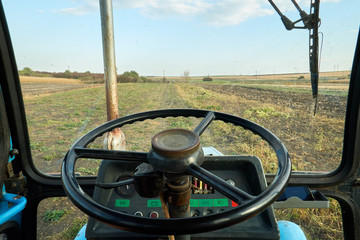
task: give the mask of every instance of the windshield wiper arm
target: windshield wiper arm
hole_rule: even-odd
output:
[[[315,101],[314,111],[314,115],[316,114],[317,106],[318,89],[319,75],[319,50],[318,52],[319,45],[318,28],[320,24],[319,11],[320,4],[319,0],[311,0],[310,10],[310,14],[308,14],[302,10],[295,0],[291,0],[292,2],[299,12],[301,18],[297,21],[293,22],[282,13],[272,0],[268,0],[272,6],[279,15],[284,25],[287,30],[291,30],[295,28],[308,29],[309,31],[309,63],[310,67],[311,79],[312,95]],[[302,21],[304,25],[302,26],[295,26],[295,24],[299,22]]]

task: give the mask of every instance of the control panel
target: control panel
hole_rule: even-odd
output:
[[[220,160],[215,157],[211,160],[205,161],[202,166],[226,181],[230,184],[238,187],[253,195],[259,195],[266,186],[265,179],[260,161],[257,157],[251,156],[232,156],[226,157],[222,156]],[[137,194],[133,185],[129,185],[107,190],[99,188],[95,188],[94,200],[114,210],[122,212],[126,214],[149,218],[164,218],[160,198],[143,198]],[[190,239],[278,239],[279,235],[272,208],[269,208],[260,214],[246,221],[227,228],[205,233],[193,234]],[[192,192],[190,202],[190,211],[192,217],[209,215],[235,208],[237,204],[218,192],[209,185],[194,177],[190,177],[192,184]],[[151,239],[167,239],[167,236],[147,236],[143,234],[128,232],[114,228],[90,218],[88,224],[86,233],[87,239],[100,239],[107,238],[128,239],[133,237],[140,238],[148,237]],[[98,178],[99,182],[109,183],[124,180],[131,178],[133,172],[138,164],[134,163],[128,164],[120,163],[117,161],[103,161],[100,167]]]
[[[133,185],[127,185],[115,189],[115,194],[111,208],[128,214],[132,214],[138,216],[142,216],[154,218],[159,218],[163,217],[160,198],[152,199],[143,198],[136,194],[135,190]],[[226,210],[237,206],[237,204],[217,192],[210,186],[198,179],[192,176],[192,196],[190,200],[191,216],[193,217],[206,215]],[[225,179],[231,184],[236,185],[233,179]],[[130,179],[130,176],[126,177]]]

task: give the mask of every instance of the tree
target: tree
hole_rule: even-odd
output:
[[[187,82],[189,80],[190,74],[189,70],[185,70],[183,73],[183,77]]]
[[[118,76],[117,81],[118,82],[123,82],[121,83],[129,82],[133,82],[137,83],[140,78],[139,74],[135,71],[132,70],[132,71],[129,72],[129,71],[124,72],[122,75]]]
[[[33,72],[33,70],[32,69],[28,67],[24,67],[23,70],[19,71],[19,73],[20,75],[31,76]]]
[[[71,78],[71,71],[70,70],[66,70],[64,73],[64,77],[67,78]]]
[[[149,79],[143,76],[140,77],[140,78],[144,83],[149,82]]]

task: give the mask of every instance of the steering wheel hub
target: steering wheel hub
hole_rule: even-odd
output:
[[[200,147],[200,143],[199,136],[192,131],[187,130],[183,129],[169,129],[161,132],[155,135],[152,139],[152,149],[149,156],[149,162],[152,166],[161,171],[167,173],[180,173],[185,172],[188,166],[193,163],[200,165],[202,164],[204,157],[203,151]]]
[[[155,135],[152,139],[152,149],[159,154],[163,156],[172,157],[181,157],[189,155],[198,150],[200,145],[199,136],[192,131],[187,130],[183,129],[169,129],[171,130],[166,130],[159,133]]]

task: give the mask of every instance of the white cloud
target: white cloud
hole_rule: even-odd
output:
[[[84,15],[91,13],[95,11],[98,11],[99,7],[98,5],[99,5],[98,1],[94,0],[73,0],[75,1],[71,1],[76,5],[75,7],[65,8],[55,11],[58,12],[66,14],[75,15],[81,16]]]
[[[266,1],[260,0],[244,0],[240,1],[236,0],[227,0],[223,1],[211,0],[161,0],[143,1],[131,1],[131,4],[126,1],[121,3],[117,2],[118,3],[117,7],[130,7],[130,5],[134,6],[139,9],[141,13],[149,17],[155,18],[168,17],[195,17],[205,24],[220,26],[229,25],[235,25],[247,20],[248,19],[254,17],[261,16],[274,13],[272,12],[269,5]]]
[[[153,1],[148,5],[142,8],[141,12],[147,15],[152,17],[173,16],[196,16],[204,12],[210,5],[203,0],[193,1],[189,0],[185,1],[175,0],[166,1],[162,0]]]
[[[92,12],[92,8],[91,10],[88,6],[82,5],[79,6],[71,8],[65,8],[57,11],[65,14],[76,15],[80,16],[88,14]]]
[[[113,5],[114,9],[137,9],[144,15],[148,17],[155,18],[175,17],[182,18],[197,18],[204,24],[217,26],[236,25],[249,19],[276,13],[275,12],[267,0],[225,0],[221,1],[217,0],[113,0]],[[72,2],[77,6],[59,10],[59,12],[76,15],[83,15],[91,12],[98,11],[99,5],[98,0],[73,0]],[[273,0],[279,9],[285,13],[288,11],[296,11],[296,9],[289,0]],[[304,0],[298,0],[298,3],[306,12],[309,8],[309,2]],[[341,0],[323,0],[329,2],[337,2]]]
[[[270,14],[273,14],[273,11],[260,1],[254,0],[245,0],[241,1],[231,0],[227,0],[225,1],[219,2],[212,5],[206,12],[202,14],[201,18],[204,19],[204,23],[218,26],[231,25],[236,25],[249,19],[255,17],[262,16]]]
[[[159,1],[149,0],[113,0],[113,7],[116,8],[145,8],[150,5],[152,5]]]

